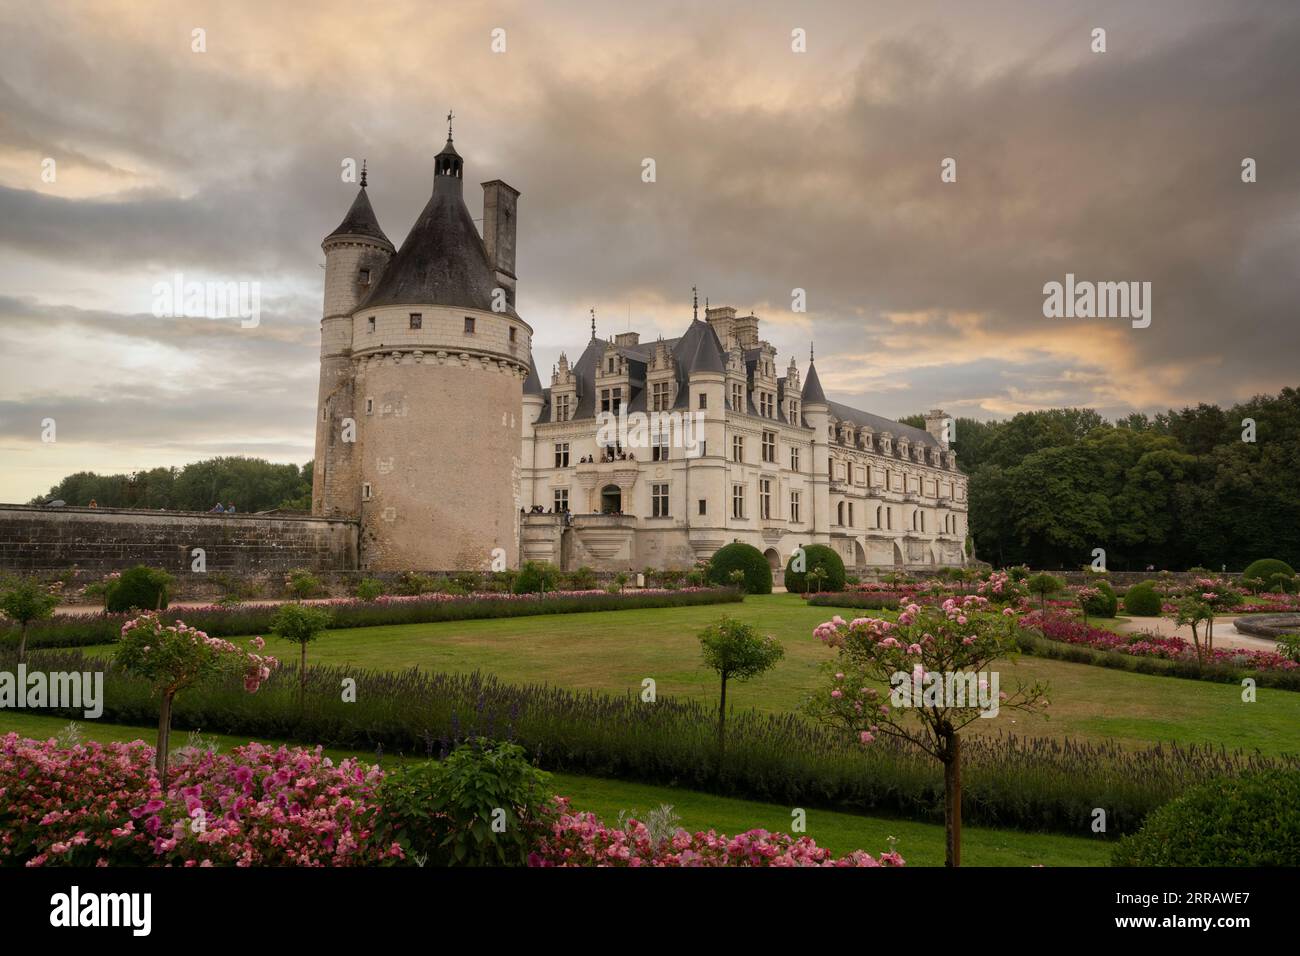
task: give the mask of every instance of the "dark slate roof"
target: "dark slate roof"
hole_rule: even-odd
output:
[[[925,430],[855,409],[837,402],[828,402],[832,414],[836,419],[850,421],[857,427],[867,426],[877,433],[889,431],[895,438],[906,437],[911,442],[940,447],[939,441]]]
[[[816,372],[814,363],[810,362],[807,374],[803,382],[801,397],[804,405],[816,403],[828,403]]]
[[[678,363],[686,372],[710,372],[725,374],[726,364],[722,347],[715,330],[709,323],[695,319],[682,337],[678,339],[673,351],[674,356]]]
[[[492,294],[497,284],[486,250],[463,199],[463,181],[458,175],[435,175],[433,193],[408,235],[369,296],[358,308],[370,308],[388,305],[441,305],[492,311]]]
[[[544,395],[539,376],[534,361],[530,352],[529,369],[523,388],[524,395]]]
[[[325,237],[325,241],[340,236],[350,235],[367,237],[380,240],[392,247],[391,242],[381,229],[367,195],[366,188],[362,186],[343,220],[335,230]]]

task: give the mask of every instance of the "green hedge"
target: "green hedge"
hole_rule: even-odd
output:
[[[768,594],[772,592],[773,584],[772,572],[767,560],[757,548],[741,542],[734,542],[718,550],[710,560],[708,576],[711,583],[722,586],[732,586],[731,573],[738,570],[744,574],[743,588],[747,594]]]
[[[367,601],[353,600],[324,603],[333,616],[332,629],[439,622],[462,620],[733,603],[743,600],[743,594],[735,588],[714,588],[653,594],[638,593],[566,595],[562,592],[539,596],[491,596],[448,599],[442,598]],[[106,644],[115,641],[130,614],[59,615],[30,627],[27,647],[70,647]],[[281,604],[175,609],[160,615],[165,622],[180,619],[216,638],[269,634],[273,617]],[[16,625],[0,628],[0,647],[17,646],[20,632]]]
[[[1285,562],[1279,559],[1260,559],[1253,562],[1246,567],[1242,574],[1242,579],[1256,579],[1267,583],[1273,575],[1280,574],[1288,576],[1295,576],[1295,570]]]
[[[1248,774],[1195,787],[1151,814],[1137,834],[1124,838],[1113,852],[1112,865],[1202,867],[1245,866],[1300,866],[1300,772],[1275,770]]]
[[[804,569],[803,573],[792,569],[799,556],[798,548],[792,555],[785,569],[784,584],[787,590],[794,593],[806,593],[812,585],[808,577],[814,569],[820,568],[824,572],[817,590],[833,592],[841,592],[845,586],[845,568],[842,558],[835,550],[825,545],[813,544],[802,546]]]

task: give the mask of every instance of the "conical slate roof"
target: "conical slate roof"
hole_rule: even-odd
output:
[[[493,292],[497,285],[495,273],[462,195],[461,162],[450,142],[439,155],[439,172],[435,175],[433,193],[408,235],[362,307],[371,308],[388,305],[441,305],[493,311]]]
[[[365,186],[362,186],[343,220],[337,228],[326,237],[324,242],[336,237],[348,235],[368,237],[379,240],[391,246],[392,244],[381,228],[368,198]]]
[[[542,396],[544,392],[540,381],[540,377],[530,352],[529,365],[529,370],[523,388],[523,394],[528,395],[537,395]]]
[[[698,372],[708,372],[725,373],[726,366],[721,346],[716,333],[712,326],[701,320],[695,319],[678,341],[673,349],[674,356],[684,371],[689,373]]]
[[[804,405],[816,403],[827,404],[827,399],[818,378],[814,365],[810,362],[807,375],[802,387],[802,398]]]

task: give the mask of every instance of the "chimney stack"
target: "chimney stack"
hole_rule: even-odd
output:
[[[484,193],[484,245],[499,286],[505,289],[507,301],[512,309],[515,304],[515,291],[517,279],[515,272],[517,202],[520,192],[499,179],[481,183]]]

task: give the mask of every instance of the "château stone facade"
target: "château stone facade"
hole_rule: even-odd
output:
[[[399,250],[383,234],[367,197],[365,179],[343,223],[324,240],[326,267],[313,514],[359,520],[361,564],[376,569],[514,566],[528,558],[610,571],[689,566],[736,539],[755,545],[776,568],[801,544],[822,543],[836,548],[850,568],[962,565],[967,525],[967,482],[948,443],[948,416],[935,409],[920,430],[828,400],[811,359],[804,374],[792,358],[780,376],[776,348],[759,337],[759,318],[726,306],[695,313],[680,337],[643,343],[633,331],[601,340],[595,330],[576,362],[562,355],[545,388],[531,357],[531,328],[515,311],[516,190],[498,180],[484,184],[484,229],[481,237],[463,200],[463,164],[450,137],[436,160],[433,195]]]

